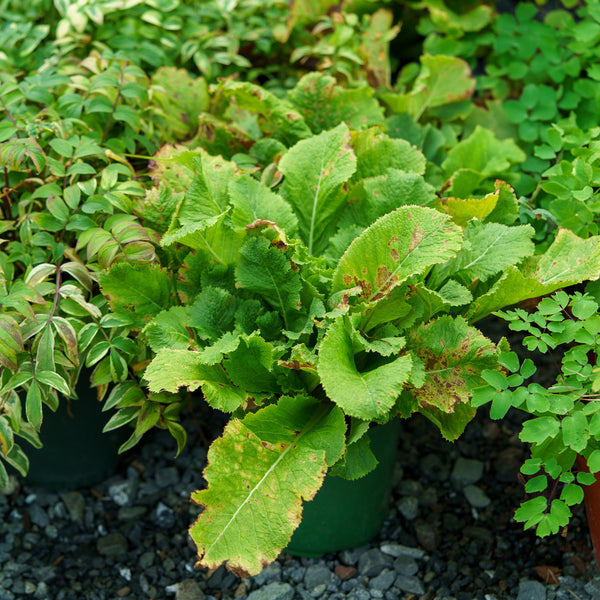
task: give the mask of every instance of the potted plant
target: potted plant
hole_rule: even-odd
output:
[[[505,368],[504,373],[487,371],[481,374],[489,385],[475,392],[474,405],[491,402],[490,414],[494,418],[502,418],[514,406],[531,416],[524,423],[519,438],[530,445],[531,458],[526,460],[521,469],[525,482],[526,498],[515,514],[515,519],[524,523],[525,528],[534,527],[539,537],[555,534],[569,523],[571,508],[585,500],[589,523],[597,559],[600,555],[600,532],[598,528],[598,484],[594,475],[600,471],[600,414],[597,400],[600,381],[598,364],[597,337],[600,332],[600,316],[598,312],[597,282],[591,282],[584,293],[577,291],[568,294],[564,291],[542,299],[533,311],[519,309],[498,313],[513,330],[526,332],[523,343],[528,349],[548,353],[555,351],[562,353],[562,362],[556,373],[556,383],[546,388],[533,380],[527,386],[524,382],[535,374],[536,366],[529,357],[521,363],[514,352],[502,354],[499,361]]]
[[[118,447],[123,451],[135,444],[149,427],[156,424],[170,429],[182,445],[186,434],[176,420],[181,400],[174,395],[149,398],[137,381],[149,351],[135,336],[136,321],[114,318],[98,286],[98,272],[122,261],[155,262],[155,246],[150,233],[132,213],[133,199],[144,194],[143,184],[132,177],[133,169],[123,156],[126,149],[134,150],[141,127],[136,114],[124,101],[143,109],[149,80],[124,59],[94,57],[75,66],[60,63],[60,68],[48,64],[36,74],[19,78],[3,73],[0,88],[0,98],[4,111],[0,126],[0,168],[4,180],[1,205],[2,219],[0,347],[0,488],[8,483],[5,462],[25,477],[32,457],[31,483],[51,485],[79,485],[103,478],[116,463]],[[128,437],[111,433],[100,437],[103,427],[111,432],[119,426],[132,421],[135,427]],[[107,412],[125,396],[129,409],[109,421]],[[94,451],[94,444],[108,444],[108,449]],[[27,450],[21,446],[23,439],[35,448]],[[91,455],[87,462],[81,461],[86,449]],[[66,447],[69,439],[80,446]],[[54,420],[56,432],[49,430]],[[36,451],[44,443],[44,452]]]
[[[157,156],[154,178],[158,185],[144,201],[161,233],[162,266],[117,264],[99,278],[115,314],[151,315],[143,333],[155,355],[143,375],[152,393],[200,389],[211,407],[233,414],[222,436],[212,444],[205,476],[209,487],[192,495],[205,508],[190,532],[198,547],[200,564],[213,568],[223,563],[240,575],[257,573],[286,547],[301,518],[302,503],[314,497],[327,473],[357,480],[375,467],[367,433],[371,427],[419,411],[437,424],[445,437],[455,440],[476,412],[470,401],[472,390],[485,384],[480,372],[494,372],[505,345],[496,346],[471,324],[500,308],[597,275],[600,259],[576,235],[563,230],[543,255],[534,255],[533,227],[514,224],[519,215],[517,199],[508,184],[494,180],[495,171],[512,163],[505,158],[487,167],[470,162],[482,171],[469,179],[471,188],[492,189],[482,196],[438,198],[428,178],[426,157],[406,140],[386,134],[386,117],[368,87],[345,91],[324,75],[313,74],[303,78],[284,100],[255,85],[226,80],[212,88],[211,115],[200,115],[212,133],[196,140],[221,155],[210,154],[206,149],[166,148]],[[484,129],[477,129],[432,177],[462,168],[467,155],[490,156],[490,146],[509,156],[515,152]],[[126,303],[111,298],[125,285],[139,292]],[[440,99],[416,98],[421,114]],[[423,78],[448,64],[437,58]],[[353,108],[343,101],[351,93]]]

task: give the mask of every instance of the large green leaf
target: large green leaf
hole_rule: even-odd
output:
[[[242,390],[233,385],[223,368],[220,364],[207,365],[202,363],[202,357],[201,353],[194,351],[163,348],[157,354],[145,370],[144,377],[148,382],[149,389],[153,392],[169,391],[175,394],[182,386],[193,392],[201,386],[206,400],[213,408],[227,412],[232,412],[241,406],[246,406],[247,394]]]
[[[478,125],[471,135],[457,144],[449,151],[446,159],[442,165],[443,172],[448,178],[460,168],[468,168],[487,176],[498,174],[500,176],[510,169],[512,164],[523,162],[526,158],[525,154],[512,139],[500,140],[495,137],[494,133]]]
[[[340,227],[350,227],[354,225],[359,225],[365,228],[372,224],[376,219],[404,205],[432,206],[436,197],[434,188],[425,182],[422,176],[416,173],[403,171],[390,167],[384,175],[364,179],[359,182],[350,190],[347,201],[347,206],[340,220]]]
[[[495,180],[495,191],[480,198],[445,197],[435,203],[435,208],[451,215],[455,223],[464,227],[473,217],[483,221],[491,221],[511,225],[519,216],[519,210],[518,201],[513,189],[503,181]]]
[[[393,111],[398,113],[409,112],[417,122],[428,108],[436,107],[470,98],[475,88],[475,80],[472,76],[470,66],[460,58],[441,55],[425,55],[421,57],[421,70],[415,81],[411,92],[404,94],[383,93],[381,98]]]
[[[341,259],[333,275],[332,286],[332,293],[348,288],[361,287],[360,298],[367,302],[375,302],[387,297],[392,290],[412,275],[426,272],[432,265],[446,261],[455,255],[461,247],[462,237],[462,229],[450,222],[450,217],[430,208],[415,206],[404,206],[378,220],[366,230],[351,244]]]
[[[351,181],[359,182],[363,179],[384,174],[390,169],[397,169],[422,175],[425,173],[426,159],[422,152],[406,140],[393,138],[382,132],[380,128],[371,128],[367,130],[352,133],[352,145],[357,158],[356,172]]]
[[[534,253],[534,245],[531,239],[534,233],[533,229],[530,225],[514,226],[508,226],[497,223],[483,223],[478,220],[471,220],[464,230],[464,244],[460,251],[452,258],[442,265],[436,265],[432,271],[429,281],[429,286],[434,289],[438,287],[451,276],[468,286],[476,280],[484,282],[494,275],[503,271],[509,266],[517,264],[525,257]]]
[[[300,299],[301,281],[297,272],[293,271],[289,260],[281,250],[274,246],[270,245],[268,240],[263,237],[255,237],[247,239],[240,252],[240,260],[235,270],[237,285],[242,288],[252,291],[263,296],[274,308],[278,310],[284,322],[286,329],[290,327],[292,314],[300,308]]]
[[[279,168],[285,177],[281,190],[282,195],[291,205],[298,218],[300,236],[308,248],[310,254],[319,255],[326,246],[330,237],[335,230],[335,221],[345,200],[341,187],[354,173],[356,166],[356,158],[350,144],[350,134],[346,125],[342,123],[335,128],[298,143],[287,152],[280,161]]]
[[[248,175],[242,175],[229,183],[229,193],[233,210],[231,216],[231,221],[235,227],[244,228],[260,219],[264,219],[273,222],[289,236],[294,234],[298,225],[298,219],[287,202],[260,182]]]
[[[227,212],[217,216],[196,221],[179,228],[175,226],[161,239],[161,245],[168,246],[177,243],[182,244],[199,251],[212,263],[220,265],[234,264],[238,259],[240,247],[244,237],[244,232],[232,229],[226,225]]]
[[[423,385],[411,389],[421,408],[434,409],[447,413],[454,413],[458,404],[468,404],[473,388],[484,384],[480,374],[484,369],[496,369],[498,365],[498,351],[495,345],[475,328],[468,326],[466,320],[461,317],[455,318],[447,315],[407,331],[407,349],[412,350],[425,366],[425,379]],[[475,412],[461,410],[464,417]]]
[[[112,309],[116,312],[125,311],[133,315],[138,323],[145,323],[153,316],[170,306],[171,298],[171,286],[170,277],[166,271],[155,265],[141,264],[117,263],[108,271],[99,275],[100,286]]]
[[[189,308],[182,306],[174,306],[157,314],[145,328],[144,332],[147,342],[154,353],[162,348],[181,349],[187,349],[190,345],[193,339],[188,329],[189,323]]]
[[[250,428],[235,418],[226,427],[222,437],[213,442],[208,454],[208,465],[203,473],[209,488],[193,493],[192,500],[203,506],[204,510],[190,529],[190,535],[197,545],[200,565],[213,569],[225,562],[228,568],[240,576],[255,575],[276,558],[289,541],[293,532],[300,522],[302,502],[312,499],[320,487],[327,470],[327,456],[332,448],[332,433],[343,446],[344,428],[339,414],[328,408],[308,410],[304,400],[300,398],[297,402],[284,403],[285,411],[280,420],[278,413],[279,406],[266,408],[263,420],[260,412],[251,419]],[[262,440],[250,429],[257,429],[270,439],[282,438],[287,441],[272,443]]]
[[[498,281],[484,294],[475,299],[466,316],[472,323],[495,311],[524,300],[549,294],[555,290],[587,280],[595,280],[600,278],[600,236],[595,236],[585,239],[580,238],[569,230],[559,229],[557,236],[543,256],[529,259],[520,268],[509,267]]]
[[[177,139],[182,139],[187,137],[196,130],[200,113],[208,108],[209,104],[208,86],[203,78],[192,78],[187,70],[164,66],[159,68],[152,77],[152,85],[161,87],[153,89],[153,97],[162,108],[168,125],[173,131]]]
[[[305,121],[315,134],[332,128],[341,122],[345,122],[353,131],[376,125],[382,125],[384,121],[383,109],[374,97],[374,91],[370,86],[364,86],[353,89],[346,89],[338,85],[334,77],[318,72],[313,72],[303,77],[292,91],[288,92],[288,98],[304,117]]]
[[[355,351],[356,343],[355,338],[359,335],[346,317],[339,317],[330,327],[320,346],[319,355],[318,372],[327,395],[348,415],[366,420],[373,420],[386,414],[394,405],[410,374],[412,361],[409,356],[397,357],[374,368],[360,372],[356,363]]]
[[[236,169],[235,164],[225,160],[219,156],[212,156],[203,151],[196,155],[193,162],[196,174],[187,190],[176,216],[181,226],[193,225],[204,219],[217,217],[228,210],[229,204],[228,188]]]

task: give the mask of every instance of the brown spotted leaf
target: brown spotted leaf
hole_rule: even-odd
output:
[[[462,317],[444,316],[406,332],[407,348],[414,352],[425,368],[425,379],[422,387],[410,389],[422,409],[431,409],[451,414],[460,409],[460,420],[466,419],[462,428],[474,414],[469,405],[472,389],[483,384],[480,374],[484,369],[496,369],[498,352],[495,344],[481,334],[476,328],[470,327]],[[443,418],[435,421],[441,426],[443,434],[449,438],[456,438],[455,431],[457,424],[452,423],[452,431],[444,431],[443,427],[445,422]]]
[[[444,262],[453,257],[460,250],[462,241],[462,229],[451,222],[449,216],[430,208],[410,205],[401,207],[379,219],[352,242],[340,260],[333,277],[332,293],[358,286],[362,289],[360,299],[369,303],[376,302],[387,298],[393,289],[407,280],[412,274],[426,274],[432,265]]]
[[[293,398],[282,398],[279,405],[270,406],[253,415],[249,427],[236,418],[230,421],[221,437],[212,444],[208,454],[208,464],[204,473],[209,488],[194,492],[192,500],[204,506],[204,510],[189,531],[198,549],[199,565],[213,569],[222,564],[240,576],[255,575],[275,559],[289,541],[294,530],[301,523],[302,501],[312,499],[320,487],[327,470],[327,458],[334,462],[340,456],[344,441],[344,419],[338,409],[331,409],[308,397],[300,396]],[[333,439],[337,440],[335,451],[332,446]]]

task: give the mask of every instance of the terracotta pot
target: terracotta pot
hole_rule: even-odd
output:
[[[600,567],[600,474],[595,474],[596,482],[588,486],[582,486],[584,491],[584,501],[590,534],[592,541],[596,559],[599,569]],[[588,471],[587,464],[583,457],[577,456],[577,465],[580,471]]]

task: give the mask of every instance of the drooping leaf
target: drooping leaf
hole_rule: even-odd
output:
[[[446,315],[407,332],[407,349],[412,350],[425,366],[425,380],[422,386],[410,390],[417,399],[420,407],[437,409],[443,412],[450,413],[454,412],[458,404],[468,404],[472,388],[484,384],[480,374],[485,369],[495,370],[498,364],[498,351],[495,345],[475,328],[469,326],[461,316],[456,318]]]
[[[2,314],[0,317],[0,364],[5,368],[14,371],[18,368],[17,359],[17,354],[24,350],[24,340],[18,322],[11,316]]]
[[[342,123],[333,129],[312,137],[293,146],[281,159],[279,168],[285,177],[281,190],[281,195],[292,207],[298,219],[300,236],[306,245],[310,254],[319,255],[327,244],[329,238],[335,230],[335,220],[344,202],[344,196],[341,192],[341,187],[354,173],[356,166],[356,158],[350,146],[350,134],[346,125]]]
[[[227,412],[233,412],[245,403],[247,395],[244,391],[234,386],[221,365],[207,365],[202,363],[202,358],[199,352],[186,350],[172,350],[164,347],[156,355],[144,372],[144,377],[148,382],[149,389],[153,392],[167,391],[173,393],[177,392],[182,386],[193,392],[201,386],[206,400],[213,408]]]
[[[269,436],[276,435],[275,431],[293,423],[293,441],[274,443],[264,442],[239,420],[233,420],[226,426],[223,436],[211,445],[204,475],[208,483],[208,489],[195,492],[191,499],[205,508],[189,531],[197,546],[200,563],[208,568],[216,568],[225,562],[228,568],[240,576],[255,575],[275,559],[289,541],[301,518],[301,502],[312,499],[321,485],[326,472],[326,450],[319,443],[332,436],[329,411],[307,412],[301,402],[296,412],[295,404],[291,403],[289,412],[284,416],[282,425],[275,421],[277,410],[270,411]],[[343,427],[338,433],[343,442]],[[320,434],[321,427],[326,429],[325,435]]]
[[[413,274],[425,272],[430,266],[450,259],[461,247],[462,231],[459,227],[451,223],[448,216],[429,208],[414,206],[405,206],[379,219],[359,236],[349,247],[340,260],[332,279],[332,293],[357,286],[361,287],[361,298],[367,302],[373,302],[387,297],[393,289]]]
[[[408,356],[401,356],[367,371],[360,371],[357,366],[354,350],[354,338],[357,334],[346,317],[339,317],[330,327],[320,346],[318,370],[322,385],[330,398],[343,409],[345,414],[365,420],[373,420],[386,414],[394,405],[410,374],[412,359]]]

